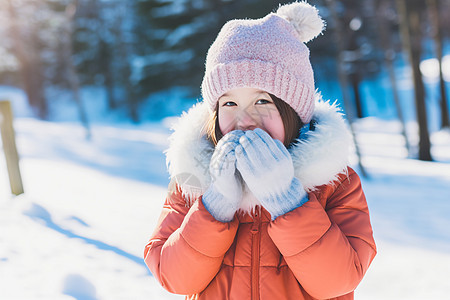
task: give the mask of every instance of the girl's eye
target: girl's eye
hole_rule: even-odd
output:
[[[236,103],[232,101],[228,101],[226,102],[221,106],[236,106]]]
[[[266,99],[260,99],[255,103],[258,104],[267,104],[272,102]]]

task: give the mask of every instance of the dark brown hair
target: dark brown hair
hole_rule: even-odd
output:
[[[303,124],[298,115],[291,106],[290,106],[285,102],[277,97],[271,94],[269,94],[273,101],[280,115],[283,122],[285,134],[285,139],[283,142],[286,147],[287,147],[298,138],[300,130]],[[219,126],[218,115],[219,102],[217,102],[215,109],[207,125],[207,137],[216,145],[217,143],[223,136]]]
[[[218,111],[219,105],[219,101],[217,101],[215,109],[207,124],[206,132],[207,134],[207,138],[215,144],[213,145],[217,145],[218,142],[223,136],[219,126]]]
[[[299,137],[300,129],[304,125],[298,115],[293,108],[284,101],[271,94],[270,95],[276,106],[280,114],[281,118],[283,122],[285,133],[285,139],[283,142],[287,148],[292,143]]]

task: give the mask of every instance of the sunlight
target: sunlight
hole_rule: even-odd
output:
[[[436,81],[439,79],[439,64],[437,59],[435,58],[430,58],[432,59],[427,59],[422,61],[420,64],[420,69],[422,74],[427,80]],[[442,62],[442,68],[444,79],[445,81],[450,82],[450,55],[447,55],[443,57]]]
[[[0,46],[0,72],[14,72],[19,70],[19,64],[15,56],[13,55],[4,48]]]

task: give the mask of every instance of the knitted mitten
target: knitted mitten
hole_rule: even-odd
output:
[[[242,177],[253,194],[261,203],[264,208],[271,214],[272,220],[274,220],[279,216],[291,211],[308,201],[308,197],[300,181],[294,177],[294,169],[291,156],[283,144],[278,140],[272,139],[269,134],[258,128],[251,131],[246,131],[244,135],[240,137],[239,144],[235,149],[236,157],[236,166]]]
[[[212,179],[212,183],[202,196],[202,200],[205,207],[217,221],[228,222],[232,220],[242,198],[242,185],[236,173],[236,165],[235,148],[238,144],[239,138],[244,134],[242,130],[232,131],[221,138],[216,147],[211,159],[209,168]]]

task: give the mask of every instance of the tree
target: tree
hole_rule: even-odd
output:
[[[332,0],[326,0],[327,5],[330,11],[331,19],[334,23],[334,35],[336,42],[338,54],[338,60],[337,64],[338,70],[338,77],[342,92],[342,95],[346,112],[346,116],[349,123],[350,128],[355,146],[358,159],[358,164],[361,170],[361,174],[365,177],[367,177],[367,174],[363,165],[359,148],[355,133],[353,127],[353,110],[352,112],[349,98],[350,98],[348,90],[348,80],[347,75],[344,68],[344,58],[343,60],[345,46],[344,45],[344,30],[341,22],[338,16],[337,11],[336,3]]]
[[[421,16],[420,12],[424,9],[422,1],[418,0],[409,0],[407,5],[405,0],[397,0],[397,4],[400,15],[402,36],[404,48],[408,55],[412,69],[417,120],[419,127],[419,150],[418,157],[420,160],[431,161],[432,159],[430,149],[431,147],[428,128],[425,100],[425,90],[421,72],[420,71],[420,64],[422,43],[421,22]]]
[[[75,28],[73,37],[74,41],[75,56],[77,60],[77,68],[80,73],[81,84],[104,86],[109,110],[117,109],[126,110],[133,121],[139,121],[138,106],[139,100],[137,94],[138,87],[133,79],[133,58],[136,57],[137,31],[134,26],[135,12],[135,1],[112,0],[108,1],[92,0],[80,0],[78,10],[74,20]]]
[[[441,20],[439,12],[440,8],[439,1],[437,0],[427,0],[431,24],[432,24],[432,36],[434,41],[435,47],[436,56],[438,61],[439,69],[439,80],[441,112],[441,128],[450,127],[449,110],[447,102],[447,96],[444,78],[443,75],[442,59],[443,57],[443,40],[440,20]]]
[[[334,4],[336,16],[340,24],[340,28],[336,27],[336,22],[331,22],[327,28],[327,33],[333,32],[339,30],[339,35],[342,48],[339,56],[343,63],[342,70],[347,78],[348,84],[352,92],[353,103],[352,108],[356,108],[356,117],[361,118],[366,116],[370,113],[364,110],[363,101],[363,96],[360,91],[360,84],[365,78],[369,78],[379,72],[379,59],[380,53],[379,49],[374,43],[376,36],[375,21],[376,17],[375,10],[376,12],[374,1],[343,0]],[[331,13],[331,20],[334,19]]]
[[[6,3],[9,16],[9,37],[12,42],[11,47],[11,51],[16,57],[19,65],[22,82],[30,105],[36,111],[38,116],[42,118],[47,118],[48,111],[47,102],[45,97],[44,84],[45,83],[43,62],[41,56],[43,45],[39,31],[40,25],[35,12],[46,8],[39,7],[39,3],[21,0],[17,1],[7,0]],[[18,7],[21,7],[19,15],[18,11]]]
[[[75,101],[77,105],[79,117],[81,122],[85,128],[86,132],[86,138],[90,140],[91,134],[90,127],[85,107],[84,106],[80,94],[80,83],[78,75],[73,58],[73,47],[72,43],[73,31],[73,21],[77,8],[78,1],[76,0],[66,7],[65,13],[67,21],[62,28],[62,37],[66,37],[66,40],[62,42],[63,46],[64,60],[67,70],[68,83],[72,92]]]
[[[139,48],[135,62],[139,69],[139,92],[143,96],[159,90],[163,90],[175,86],[184,86],[191,87],[194,94],[197,94],[203,77],[205,58],[209,47],[214,40],[222,26],[230,19],[243,18],[258,18],[264,16],[276,6],[277,1],[258,1],[254,0],[242,1],[204,0],[193,1],[155,0],[144,0],[138,2],[136,7],[138,15],[137,22],[141,28],[147,28],[140,32],[138,38],[145,46]]]
[[[391,32],[398,32],[397,24],[395,24],[398,16],[394,15],[391,1],[387,0],[380,0],[377,10],[377,20],[379,39],[381,48],[384,53],[384,63],[388,72],[394,101],[396,109],[397,115],[400,121],[402,134],[405,140],[406,151],[409,153],[410,147],[406,130],[406,126],[400,101],[398,91],[396,74],[393,63],[396,55],[396,49],[394,39]]]

